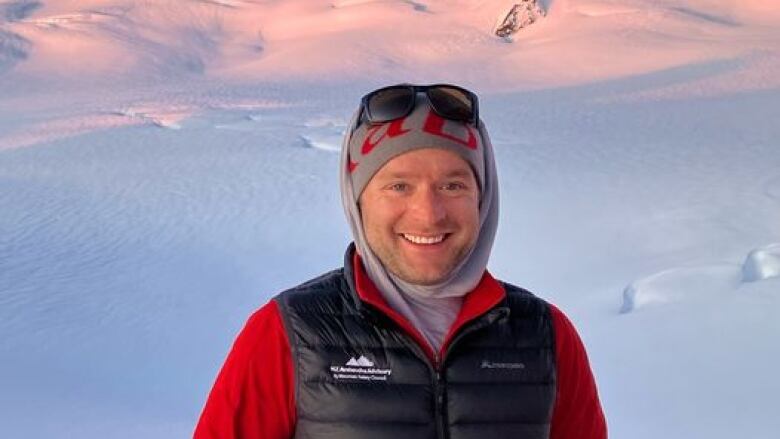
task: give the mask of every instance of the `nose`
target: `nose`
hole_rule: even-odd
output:
[[[447,216],[446,203],[443,196],[436,190],[432,188],[427,188],[423,190],[416,191],[411,202],[409,209],[412,214],[414,219],[421,225],[428,226],[436,225],[444,221]]]

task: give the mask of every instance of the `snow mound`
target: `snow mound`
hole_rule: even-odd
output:
[[[718,265],[710,265],[672,268],[635,281],[624,289],[621,313],[628,313],[653,304],[667,304],[688,301],[705,300],[726,294],[734,290],[740,284],[739,265],[725,264]]]
[[[339,152],[341,139],[342,134],[337,132],[326,132],[320,131],[312,133],[301,134],[300,137],[306,147],[318,149],[331,152]]]
[[[318,149],[331,152],[339,152],[346,127],[346,123],[343,119],[326,116],[321,116],[306,120],[303,124],[306,129],[299,135],[306,147]]]
[[[752,250],[747,256],[742,268],[743,281],[748,282],[754,282],[780,276],[780,243],[776,243],[760,248]]]
[[[87,2],[40,2],[40,7],[16,7],[11,14],[14,19],[12,30],[32,43],[36,49],[20,71],[26,74],[52,74],[52,66],[57,66],[57,73],[64,76],[103,73],[154,75],[202,75],[210,64],[217,62],[222,49],[219,44],[224,34],[219,9],[236,9],[241,2],[183,2],[168,0],[159,0],[152,2],[119,2],[106,0]]]
[[[744,284],[780,277],[780,242],[751,250],[742,265],[726,264],[672,268],[638,280],[631,283],[624,289],[621,313],[628,313],[651,304],[664,304],[710,298],[735,292],[737,288]]]
[[[190,106],[156,106],[131,107],[117,111],[116,114],[135,119],[143,123],[151,124],[162,128],[173,129],[180,129],[182,121],[190,117],[195,113],[196,109]]]

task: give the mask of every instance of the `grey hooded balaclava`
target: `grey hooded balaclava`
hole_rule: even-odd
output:
[[[356,247],[368,275],[391,307],[411,322],[421,333],[435,351],[439,350],[447,333],[459,312],[465,295],[474,289],[480,281],[486,268],[497,229],[499,203],[497,174],[492,146],[482,120],[475,126],[460,122],[443,119],[433,112],[424,94],[418,94],[416,107],[407,118],[376,125],[362,124],[354,130],[360,111],[355,111],[343,140],[340,167],[340,187],[342,201]],[[361,193],[374,174],[392,158],[409,151],[424,148],[440,148],[455,152],[471,165],[480,186],[480,200],[479,209],[480,229],[476,244],[443,282],[433,285],[420,285],[407,282],[387,270],[369,246],[364,233],[358,201]]]

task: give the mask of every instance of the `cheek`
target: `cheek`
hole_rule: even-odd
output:
[[[367,239],[375,238],[379,234],[384,233],[387,228],[392,226],[391,214],[388,206],[377,200],[367,200],[361,207],[361,217],[363,224],[364,231],[366,234]]]
[[[452,206],[451,212],[458,216],[462,221],[471,223],[479,220],[479,205],[477,199],[469,198],[464,198],[459,200],[456,204]]]
[[[459,220],[464,227],[468,229],[470,234],[473,235],[474,240],[479,233],[480,223],[478,205],[476,202],[466,202],[459,208]]]

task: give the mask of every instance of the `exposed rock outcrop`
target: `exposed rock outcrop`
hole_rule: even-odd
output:
[[[520,30],[534,23],[547,14],[544,10],[538,3],[537,0],[521,0],[513,5],[503,19],[502,23],[495,30],[496,35],[503,38],[508,38]]]

